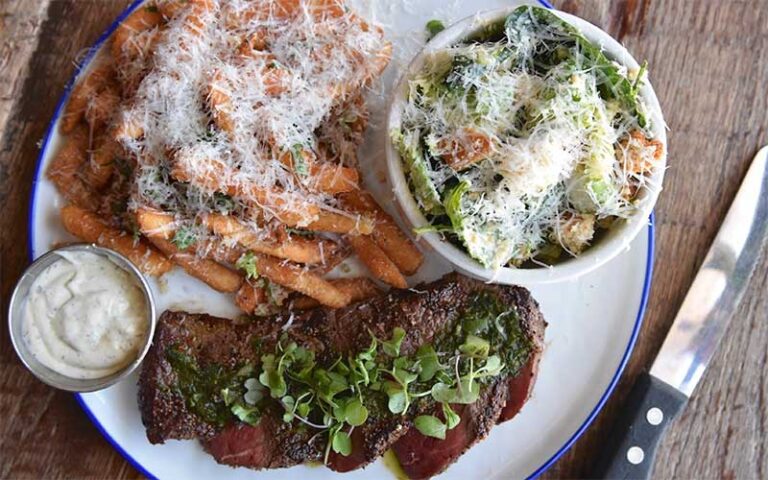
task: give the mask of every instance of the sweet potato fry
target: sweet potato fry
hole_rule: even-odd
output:
[[[166,21],[171,20],[184,10],[189,7],[189,2],[186,0],[158,0],[157,3],[157,8]]]
[[[162,275],[171,269],[173,265],[171,261],[144,241],[134,239],[132,235],[107,226],[94,214],[73,205],[62,207],[61,214],[61,219],[67,231],[84,241],[102,246],[114,250],[130,259],[140,270],[146,274],[156,276]]]
[[[347,234],[359,234],[364,235],[372,233],[373,229],[373,221],[368,217],[363,215],[355,216],[349,216],[325,211],[321,211],[317,219],[309,224],[306,228],[311,231]]]
[[[235,265],[245,252],[245,249],[238,245],[232,246],[226,245],[219,240],[215,239],[209,239],[202,241],[208,243],[203,245],[202,246],[202,250],[206,252],[207,257],[212,259],[220,263]]]
[[[182,154],[177,154],[171,170],[171,175],[179,181],[191,183],[205,190],[217,191],[249,200],[258,208],[269,212],[280,220],[280,222],[288,226],[300,226],[307,220],[317,216],[319,209],[316,205],[309,203],[298,194],[286,194],[277,187],[267,189],[254,185],[228,183],[227,167],[222,163],[216,160],[208,159],[203,162],[197,161],[198,169],[192,166],[195,161]],[[207,168],[198,168],[203,164]]]
[[[273,257],[263,256],[257,256],[257,272],[273,282],[316,299],[322,304],[334,308],[340,308],[351,302],[348,294],[338,289],[319,276],[295,265],[287,264]]]
[[[254,285],[248,282],[244,282],[236,293],[235,300],[235,304],[242,310],[247,313],[252,314],[260,304],[261,306],[268,301],[268,295],[265,288],[261,286]]]
[[[158,9],[152,5],[140,6],[120,24],[113,35],[111,51],[113,57],[117,59],[125,55],[132,58],[136,56],[136,37],[143,32],[153,29],[163,22],[163,16]]]
[[[200,258],[194,253],[180,251],[171,240],[174,231],[173,216],[162,212],[158,212],[146,209],[141,209],[136,213],[137,222],[142,233],[146,235],[156,247],[191,275],[201,280],[216,290],[223,292],[236,292],[242,283],[243,278],[240,274],[213,260],[206,258]]]
[[[310,169],[309,178],[307,182],[308,187],[316,191],[327,193],[331,195],[353,191],[359,189],[359,175],[356,169],[339,165],[327,164],[314,164]]]
[[[329,279],[329,283],[341,291],[347,293],[350,298],[350,302],[353,303],[367,299],[375,296],[381,292],[374,282],[365,277],[360,277],[356,278]],[[316,299],[303,295],[295,297],[290,304],[293,309],[304,310],[318,307],[320,304]]]
[[[272,20],[272,21],[289,19],[296,15],[300,2],[297,0],[277,0],[270,2],[252,2],[245,8],[236,9],[231,9],[226,16],[226,27],[231,30],[236,30],[240,28],[244,25],[257,20]]]
[[[85,166],[83,173],[86,183],[94,189],[99,190],[103,189],[108,183],[114,171],[114,163],[120,147],[109,132],[97,137],[94,150],[90,153],[90,159]]]
[[[166,240],[172,240],[175,231],[174,216],[168,213],[158,211],[145,208],[139,208],[136,213],[136,219],[141,231],[150,238],[160,238]]]
[[[113,137],[118,141],[124,141],[138,139],[144,135],[144,128],[140,122],[136,119],[124,113],[119,119],[113,133]]]
[[[115,112],[118,108],[121,100],[119,93],[119,86],[114,82],[108,82],[103,89],[90,98],[87,104],[85,115],[86,120],[92,132],[99,132],[109,123]]]
[[[250,58],[256,58],[259,56],[264,54],[268,46],[267,38],[270,31],[265,27],[258,27],[248,37],[243,39],[243,40],[238,48],[238,53],[241,57]]]
[[[231,115],[234,108],[231,99],[231,87],[223,75],[219,70],[215,70],[207,86],[207,97],[208,107],[215,123],[220,129],[230,135],[234,133],[235,125]]]
[[[54,157],[47,170],[47,176],[67,200],[77,206],[90,211],[98,210],[99,201],[96,195],[89,188],[80,176],[81,170],[85,164],[88,146],[88,134],[84,126],[80,126],[64,139],[64,144]]]
[[[206,9],[212,8],[211,0],[159,0],[156,2],[157,8],[166,20],[170,20],[190,7]]]
[[[256,233],[250,230],[238,220],[233,217],[215,214],[211,214],[204,218],[203,222],[216,234],[226,238],[230,238],[249,250],[259,253],[293,261],[299,263],[314,265],[323,263],[326,255],[332,255],[336,249],[336,244],[332,242],[323,240],[312,240],[295,236],[287,237],[278,242],[261,239]]]
[[[207,25],[206,21],[211,19],[203,16],[215,8],[213,0],[191,0],[189,3],[191,7],[185,19],[185,27],[187,31],[199,37],[203,37],[205,34]]]
[[[375,201],[369,193],[361,191],[353,191],[341,195],[342,204],[354,212],[371,215],[376,220],[372,235],[376,243],[397,266],[404,275],[411,275],[416,272],[423,262],[423,256],[413,243],[400,229],[396,223]]]
[[[324,262],[320,264],[312,266],[311,270],[315,273],[322,275],[333,270],[351,255],[351,250],[347,245],[342,245],[331,254],[325,256]]]
[[[239,274],[227,267],[207,258],[199,258],[193,253],[180,252],[171,241],[163,239],[162,236],[153,237],[148,235],[151,241],[156,247],[180,266],[190,275],[202,281],[217,291],[228,293],[238,291],[243,281],[243,277]]]
[[[366,266],[373,276],[384,282],[397,288],[407,288],[407,284],[405,279],[395,264],[370,236],[360,235],[351,235],[346,237],[361,262]]]
[[[94,67],[82,80],[77,83],[73,89],[62,116],[61,127],[62,133],[70,133],[84,117],[90,100],[109,79],[114,73],[112,65],[106,62],[101,62]]]

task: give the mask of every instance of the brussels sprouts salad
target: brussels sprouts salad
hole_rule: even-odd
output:
[[[577,29],[545,9],[527,6],[518,8],[501,23],[488,26],[462,43],[429,54],[422,69],[410,79],[399,127],[391,131],[410,189],[429,222],[416,232],[439,231],[485,267],[549,265],[583,252],[610,226],[636,213],[644,189],[651,189],[650,175],[662,158],[664,146],[650,134],[650,121],[639,92],[645,77],[645,65],[633,72],[607,58],[599,47],[585,38]]]

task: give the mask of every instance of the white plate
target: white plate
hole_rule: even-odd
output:
[[[525,478],[539,475],[567,450],[593,420],[611,393],[628,359],[640,328],[650,283],[653,252],[653,226],[648,227],[632,244],[631,248],[601,268],[576,281],[530,287],[550,325],[546,333],[546,346],[533,396],[516,418],[493,429],[488,439],[473,448],[439,478]],[[252,478],[253,471],[220,466],[194,441],[173,441],[154,447],[146,440],[137,405],[136,375],[104,391],[78,396],[79,402],[110,443],[146,476],[162,478]],[[367,141],[361,153],[365,183],[387,209],[392,210],[392,195],[384,181],[383,116],[386,110],[384,97],[394,83],[400,70],[423,43],[425,22],[434,18],[450,23],[478,11],[525,2],[502,0],[395,2],[375,0],[352,0],[366,17],[385,23],[388,37],[395,43],[395,57],[382,82],[381,90],[370,102],[373,113]],[[41,255],[57,242],[70,239],[57,217],[63,200],[42,173],[60,141],[57,131],[60,103],[42,148],[33,189],[30,222],[30,251],[34,257]],[[226,316],[237,314],[230,298],[214,292],[180,271],[173,271],[160,285],[153,281],[153,288],[158,297],[158,311],[174,307]],[[270,479],[311,478],[329,478],[337,475],[324,468],[298,466],[291,469],[261,472],[262,476]],[[393,478],[381,461],[363,470],[346,474],[344,478]],[[425,266],[412,281],[433,280],[449,268],[429,257]],[[99,41],[98,48],[115,25]],[[137,5],[137,1],[121,18]]]

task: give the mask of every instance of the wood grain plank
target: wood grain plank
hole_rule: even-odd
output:
[[[669,169],[657,210],[657,250],[654,278],[647,317],[637,346],[620,385],[592,427],[544,478],[585,478],[636,375],[650,365],[727,210],[754,153],[768,140],[768,91],[757,86],[768,83],[768,65],[765,52],[768,39],[768,17],[763,1],[713,1],[683,2],[671,0],[647,2],[562,1],[554,4],[593,21],[613,35],[619,34],[624,17],[638,18],[637,9],[646,8],[642,26],[627,27],[622,41],[637,59],[649,59],[650,78],[658,95],[669,126]],[[728,334],[687,410],[672,428],[657,460],[654,478],[765,478],[766,393],[764,379],[768,373],[765,362],[766,308],[764,280],[768,266],[768,256],[764,253],[743,304]],[[733,401],[745,394],[747,384],[753,385],[750,406]],[[756,359],[742,366],[738,358]],[[733,374],[736,365],[742,378]]]
[[[618,37],[638,59],[648,59],[654,84],[670,128],[670,167],[657,212],[657,253],[654,279],[646,323],[623,380],[594,425],[543,478],[585,478],[634,377],[651,363],[757,148],[768,140],[768,9],[764,0],[554,0],[558,7],[583,17]],[[5,207],[0,218],[0,274],[3,309],[15,280],[26,264],[26,222],[28,197],[39,142],[79,52],[92,43],[129,2],[125,0],[4,0],[0,5],[3,20],[0,59],[0,203]],[[768,478],[767,432],[768,418],[768,306],[768,252],[763,252],[750,288],[717,355],[687,409],[671,429],[659,455],[654,476],[658,478]],[[22,368],[11,349],[5,328],[0,335],[0,410],[4,416],[0,426],[0,478],[139,478],[139,474],[108,445],[70,396],[44,387]],[[11,32],[27,32],[23,42],[7,43]],[[3,132],[3,114],[8,121]]]
[[[38,34],[47,12],[47,8],[50,0],[31,1],[27,0],[6,0],[0,4],[0,138],[3,137],[4,128],[13,106],[18,100],[25,74],[29,65],[29,59],[37,46]]]
[[[4,206],[0,220],[2,300],[5,313],[9,293],[27,262],[26,238],[27,208],[34,167],[42,137],[65,85],[74,70],[74,62],[85,47],[93,43],[127,4],[126,0],[20,0],[32,12],[35,4],[44,10],[42,17],[46,19],[35,33],[38,39],[26,38],[24,48],[31,46],[34,50],[27,68],[15,70],[16,80],[4,76],[15,73],[3,70],[4,80],[17,85],[12,95],[21,100],[14,103],[7,122],[0,152],[0,205]],[[3,327],[0,331],[0,409],[4,418],[0,423],[0,478],[138,478],[139,474],[105,441],[80,408],[72,395],[50,389],[36,380],[21,365],[10,346],[7,330]]]

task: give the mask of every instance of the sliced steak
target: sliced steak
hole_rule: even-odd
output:
[[[212,437],[203,441],[204,447],[219,463],[256,469],[284,468],[310,461],[321,461],[324,444],[320,445],[316,444],[311,433],[298,431],[289,424],[284,423],[278,415],[273,416],[265,415],[256,427],[238,423],[229,425]]]
[[[180,350],[200,368],[213,375],[237,369],[245,363],[259,364],[262,352],[272,352],[283,335],[315,352],[318,364],[329,364],[339,356],[359,352],[370,344],[371,335],[387,339],[396,326],[407,332],[400,354],[412,355],[421,344],[436,342],[453,331],[453,327],[476,295],[489,293],[502,304],[515,310],[522,331],[530,343],[529,362],[535,365],[541,352],[545,323],[528,291],[519,287],[489,285],[453,273],[438,281],[408,290],[397,291],[338,310],[318,309],[296,314],[282,314],[253,323],[238,324],[206,315],[166,312],[161,316],[152,347],[143,365],[139,385],[139,404],[150,443],[161,443],[169,439],[201,439],[207,451],[221,463],[258,469],[287,467],[308,461],[323,460],[326,448],[326,436],[311,428],[282,422],[280,405],[264,413],[258,426],[251,426],[216,416],[216,405],[195,403],[191,398],[184,371],[173,360]],[[434,409],[434,404],[422,402],[406,415],[371,415],[365,425],[355,429],[352,436],[353,451],[348,457],[331,453],[328,463],[329,468],[342,472],[359,468],[375,460],[389,448],[411,439],[411,451],[432,463],[439,472],[488,432],[505,414],[516,372],[509,372],[484,388],[478,401],[459,410],[462,420],[443,443],[452,445],[441,458],[429,458],[431,442],[411,427],[415,414]]]
[[[492,387],[487,388],[482,397],[474,404],[467,406],[453,405],[454,410],[461,416],[461,421],[457,427],[448,431],[444,440],[424,436],[417,429],[411,429],[391,447],[404,471],[410,479],[423,479],[432,477],[442,472],[472,446],[486,437],[494,425],[510,419],[518,413],[529,397],[535,380],[532,370],[538,362],[539,356],[535,354],[516,375],[508,379],[495,382]],[[433,413],[442,418],[440,411]]]
[[[444,440],[424,436],[415,428],[411,429],[398,441],[392,447],[404,472],[412,479],[430,478],[444,470],[475,443],[485,437],[496,423],[507,400],[507,389],[505,380],[499,380],[485,388],[478,401],[470,405],[453,405],[454,410],[462,419],[454,429],[448,430]],[[442,418],[442,413],[437,409],[433,414]]]
[[[454,410],[460,415],[461,421],[455,429],[448,431],[444,440],[424,436],[417,429],[411,429],[393,445],[392,449],[405,473],[412,479],[426,479],[441,473],[473,445],[486,437],[494,425],[511,419],[520,411],[532,392],[543,348],[544,330],[546,325],[536,303],[522,301],[516,305],[524,331],[529,332],[533,339],[533,352],[523,366],[513,375],[495,382],[492,388],[488,388],[476,403],[468,406],[454,406]],[[442,418],[440,411],[435,413]]]

